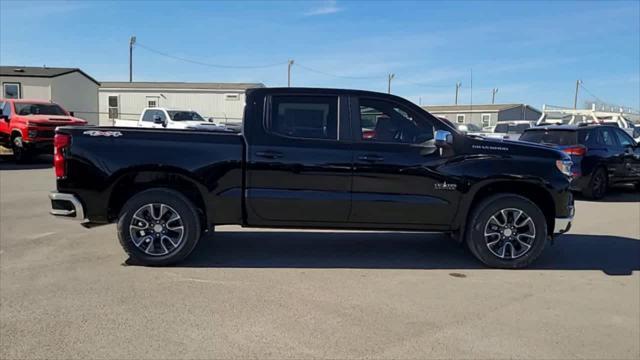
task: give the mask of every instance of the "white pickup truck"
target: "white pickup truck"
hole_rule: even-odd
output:
[[[155,107],[156,108],[145,108],[141,114],[138,120],[127,120],[115,119],[114,126],[119,127],[161,128],[180,129],[193,128],[205,124],[211,125],[213,121],[207,121],[200,115],[197,112],[189,110],[178,110]]]
[[[513,140],[518,140],[522,133],[527,129],[535,126],[536,121],[532,120],[514,120],[508,121],[498,121],[492,132],[486,134],[485,136],[489,138],[493,138]]]

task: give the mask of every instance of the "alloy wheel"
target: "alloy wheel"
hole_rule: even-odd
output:
[[[522,210],[514,208],[507,208],[498,211],[491,216],[485,225],[484,234],[486,245],[492,254],[502,259],[516,259],[526,254],[533,246],[536,235],[535,225],[531,217]]]
[[[183,241],[184,233],[184,225],[182,219],[176,210],[166,204],[158,203],[152,203],[141,206],[133,215],[129,229],[132,241],[135,246],[146,254],[153,256],[163,256],[171,253],[177,250]]]

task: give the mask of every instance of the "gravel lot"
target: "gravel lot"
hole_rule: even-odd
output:
[[[246,230],[233,226],[219,228],[214,236],[204,240],[188,262],[174,268],[148,268],[123,265],[125,257],[117,241],[113,224],[87,231],[76,223],[50,217],[47,193],[55,187],[53,171],[46,162],[17,167],[2,156],[0,166],[0,359],[26,358],[138,358],[275,358],[351,358],[424,359],[429,358],[640,359],[640,195],[621,189],[600,202],[577,201],[577,217],[572,231],[548,248],[531,270],[507,271],[484,269],[471,255],[442,235],[410,233]]]

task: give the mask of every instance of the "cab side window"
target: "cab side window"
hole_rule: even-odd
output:
[[[314,139],[337,140],[338,136],[338,98],[334,96],[273,96],[271,100],[271,109],[269,130],[273,133],[288,137]]]
[[[434,135],[433,125],[417,117],[409,110],[390,102],[375,99],[361,98],[359,102],[360,116],[361,140],[368,142],[382,142],[412,144],[419,144],[433,139]]]

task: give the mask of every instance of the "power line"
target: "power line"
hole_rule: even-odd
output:
[[[298,62],[297,61],[294,65],[308,71],[331,77],[340,78],[360,80],[366,80],[377,79],[381,80],[385,78],[386,77],[385,75],[375,76],[349,76],[330,73],[322,71],[302,65]]]
[[[288,61],[262,65],[230,65],[214,64],[185,58],[169,54],[152,48],[138,42],[135,45],[148,51],[165,57],[190,63],[205,66],[219,68],[251,69],[262,68],[266,68],[280,66],[288,64]]]
[[[451,87],[451,85],[437,84],[431,84],[419,82],[416,82],[404,79],[399,79],[401,80],[396,81],[401,84],[407,84],[428,88],[447,88]]]
[[[602,103],[607,103],[601,99],[597,96],[591,92],[585,87],[583,82],[581,81],[580,80],[579,86],[586,92],[597,100],[601,102]]]

